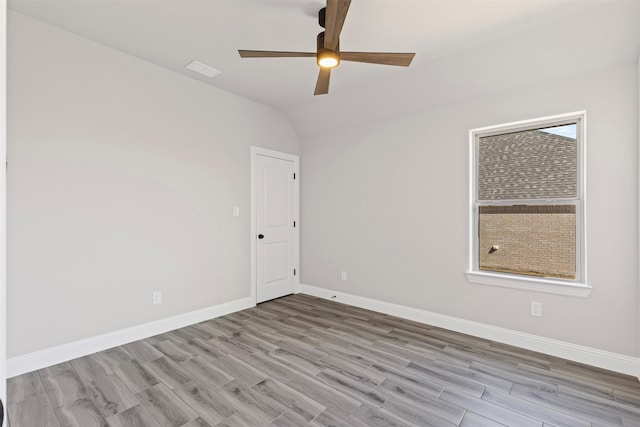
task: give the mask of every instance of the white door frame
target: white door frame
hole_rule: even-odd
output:
[[[257,186],[256,165],[256,158],[258,155],[276,158],[293,162],[294,171],[296,178],[294,182],[294,218],[296,218],[296,226],[294,229],[294,264],[296,269],[295,284],[295,292],[298,292],[300,281],[300,225],[299,216],[300,197],[299,156],[254,146],[250,146],[251,158],[250,164],[251,170],[251,236],[251,282],[250,297],[253,302],[257,303],[257,215]]]
[[[5,409],[4,423],[6,423],[6,303],[6,192],[6,168],[0,168],[0,397],[4,403]],[[7,4],[6,0],[0,0],[0,162],[6,163],[7,129],[7,94],[6,90],[7,66],[7,60],[6,56],[7,48]]]

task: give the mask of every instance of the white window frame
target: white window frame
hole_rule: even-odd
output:
[[[469,263],[466,275],[469,282],[477,284],[497,286],[523,290],[579,297],[588,297],[593,289],[587,284],[586,273],[586,200],[585,196],[586,178],[586,111],[571,113],[474,129],[469,131],[469,161],[470,167],[469,196]],[[555,278],[539,277],[508,273],[479,270],[479,206],[488,204],[484,201],[480,204],[477,200],[478,185],[477,168],[479,138],[512,132],[530,130],[567,124],[577,123],[577,197],[564,199],[510,200],[498,200],[490,202],[491,205],[536,204],[559,204],[576,206],[576,279],[570,280]]]

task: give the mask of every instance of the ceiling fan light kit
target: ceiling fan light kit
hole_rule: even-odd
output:
[[[335,51],[325,48],[324,32],[320,32],[317,37],[317,54],[316,54],[318,66],[322,68],[333,68],[337,67],[340,63],[339,47]]]
[[[340,55],[335,52],[330,51],[326,51],[321,53],[318,53],[317,58],[317,64],[322,68],[334,68],[338,66],[340,62]]]
[[[320,70],[317,81],[314,95],[328,94],[331,69],[337,67],[341,61],[348,61],[400,66],[409,66],[416,53],[353,52],[340,52],[339,45],[339,38],[350,4],[351,0],[327,0],[327,5],[319,11],[318,18],[319,25],[326,30],[317,35],[317,53],[300,52],[238,50],[241,58],[292,57],[315,57]]]

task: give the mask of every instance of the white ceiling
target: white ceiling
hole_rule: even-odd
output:
[[[477,0],[353,0],[340,39],[342,50],[417,52],[411,68],[344,62],[333,71],[329,95],[313,96],[318,69],[313,58],[278,58],[240,59],[237,49],[303,51],[314,52],[316,35],[322,30],[317,23],[317,11],[325,4],[320,0],[207,0],[72,0],[9,0],[9,9],[43,21],[180,73],[283,111],[302,135],[311,134],[328,121],[336,128],[454,102],[488,91],[516,86],[529,78],[544,79],[576,71],[632,61],[640,46],[638,0],[507,0],[499,1]],[[220,69],[222,74],[212,79],[193,73],[183,67],[193,59]],[[491,72],[501,63],[500,70],[513,69],[507,75]],[[531,70],[532,62],[543,70]]]

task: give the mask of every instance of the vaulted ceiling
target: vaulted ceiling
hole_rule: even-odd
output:
[[[587,1],[553,0],[492,1],[484,0],[353,0],[339,41],[343,50],[417,52],[411,68],[344,62],[332,72],[329,95],[313,96],[318,69],[313,58],[240,59],[237,49],[301,51],[314,52],[318,31],[317,12],[325,4],[320,0],[139,0],[46,1],[14,0],[9,2],[9,8],[203,82],[281,110],[303,136],[317,132],[328,124],[338,128],[450,104],[491,92],[637,60],[640,43],[640,9],[638,0],[601,0]],[[192,60],[203,62],[223,72],[215,78],[205,77],[183,68]]]

